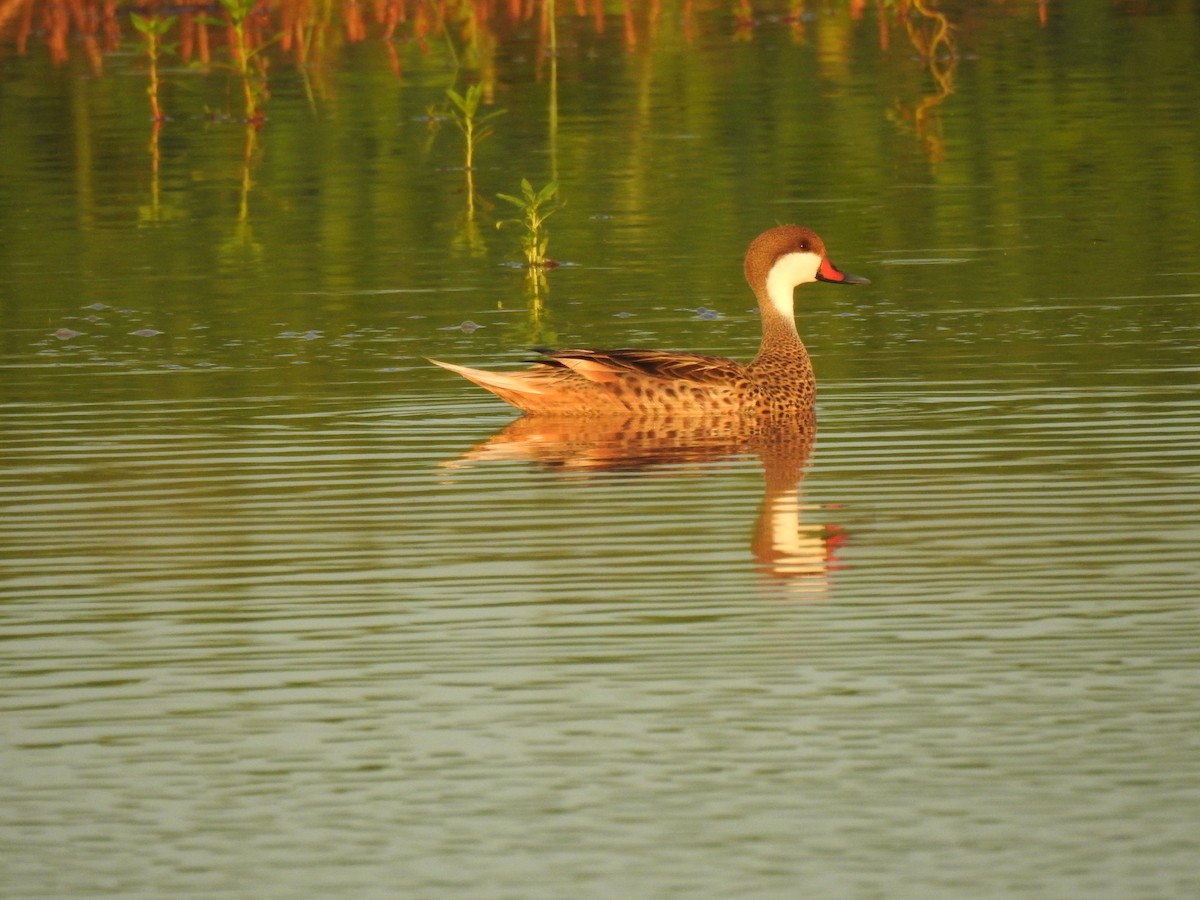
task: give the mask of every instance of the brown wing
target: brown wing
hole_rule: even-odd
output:
[[[732,386],[745,378],[745,370],[741,364],[727,358],[682,352],[630,349],[608,350],[568,349],[553,351],[541,351],[544,358],[538,361],[549,366],[564,366],[593,381],[600,383],[611,383],[629,375],[688,382],[698,385],[713,386]]]

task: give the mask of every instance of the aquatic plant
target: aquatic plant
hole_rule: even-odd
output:
[[[557,263],[547,258],[546,253],[549,238],[544,229],[545,221],[561,207],[558,197],[558,182],[553,180],[536,192],[527,178],[521,180],[521,197],[501,193],[496,195],[521,211],[521,218],[497,222],[497,228],[510,224],[524,225],[525,233],[520,240],[527,267],[531,270],[541,270],[554,267]]]
[[[149,73],[149,83],[147,90],[153,117],[157,123],[165,120],[159,101],[159,88],[160,84],[158,68],[159,57],[169,46],[163,43],[162,39],[175,20],[175,16],[162,16],[156,12],[148,16],[142,16],[131,12],[131,21],[135,28],[144,37]]]
[[[490,123],[505,113],[505,109],[498,109],[480,116],[479,108],[483,95],[483,84],[477,83],[468,87],[464,95],[451,88],[446,89],[446,95],[451,102],[450,116],[464,137],[467,208],[466,220],[469,228],[473,225],[475,217],[476,192],[474,182],[474,162],[476,149],[480,143],[495,132]]]
[[[261,102],[268,98],[265,63],[260,55],[267,45],[279,39],[281,35],[277,34],[269,40],[264,40],[253,15],[256,11],[256,0],[220,0],[221,6],[225,9],[228,20],[227,24],[232,34],[230,48],[235,70],[240,77],[245,109],[245,120],[260,126],[264,120]]]
[[[953,34],[954,29],[948,17],[936,8],[927,0],[897,0],[897,13],[907,32],[910,42],[923,60],[934,60],[940,55],[952,58],[957,55]]]
[[[483,84],[477,83],[468,87],[465,94],[460,94],[452,88],[446,89],[446,94],[452,105],[450,111],[451,117],[464,136],[465,146],[465,170],[473,171],[475,152],[479,144],[494,133],[494,129],[489,124],[508,110],[498,109],[481,116],[478,112],[483,93]]]

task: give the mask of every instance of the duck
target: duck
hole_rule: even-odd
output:
[[[759,304],[762,332],[760,351],[748,364],[713,355],[648,349],[541,349],[533,367],[516,371],[482,370],[429,358],[431,363],[462,376],[525,413],[564,416],[709,416],[733,414],[778,419],[812,415],[817,385],[810,357],[796,327],[793,290],[800,285],[815,282],[849,285],[869,284],[869,279],[841,271],[829,260],[823,239],[811,229],[797,225],[779,225],[759,234],[747,247],[743,273]]]

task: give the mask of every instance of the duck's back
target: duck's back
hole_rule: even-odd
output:
[[[683,352],[647,350],[604,350],[576,349],[547,352],[530,374],[537,378],[539,369],[544,370],[539,379],[554,389],[572,392],[571,402],[583,413],[609,411],[615,406],[627,413],[680,416],[740,412],[752,388],[744,366],[727,358]],[[553,407],[560,414],[565,404],[560,402]]]

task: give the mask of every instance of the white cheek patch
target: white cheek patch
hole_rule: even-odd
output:
[[[809,252],[793,252],[780,257],[770,269],[767,279],[767,292],[774,306],[780,313],[789,318],[794,317],[793,300],[793,291],[796,286],[815,281],[822,259],[819,255]]]

